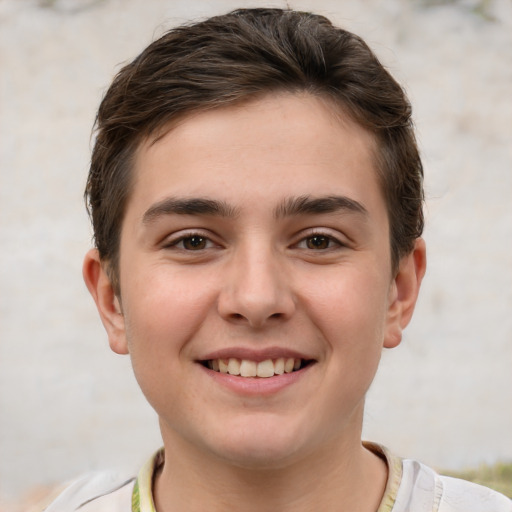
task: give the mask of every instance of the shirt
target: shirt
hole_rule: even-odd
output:
[[[434,470],[419,462],[411,459],[402,459],[391,454],[384,447],[371,443],[365,443],[366,447],[386,461],[388,468],[388,479],[384,495],[377,512],[512,512],[512,500],[497,492],[482,486],[459,479],[438,475]],[[152,492],[153,477],[164,461],[163,449],[152,456],[140,470],[137,476],[127,478],[117,474],[106,472],[95,473],[81,478],[72,483],[44,512],[156,512]]]

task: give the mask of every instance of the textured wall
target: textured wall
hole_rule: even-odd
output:
[[[139,464],[160,443],[155,417],[135,385],[128,359],[110,353],[102,327],[81,279],[81,260],[91,241],[81,196],[88,164],[90,130],[96,107],[115,70],[169,26],[188,19],[225,11],[242,4],[284,6],[284,2],[85,0],[0,0],[0,495],[14,497],[37,484],[63,480],[90,468]],[[338,1],[289,1],[292,7],[318,10],[365,37],[410,93],[426,167],[428,204],[426,237],[429,249],[429,267],[417,313],[401,347],[384,355],[383,365],[369,397],[365,436],[386,444],[402,455],[418,457],[433,465],[452,468],[512,458],[512,158],[512,5],[508,0],[456,2],[352,0]]]

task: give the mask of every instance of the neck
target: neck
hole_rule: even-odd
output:
[[[315,510],[334,512],[357,510],[363,512],[376,512],[384,493],[387,477],[387,466],[381,459],[364,448],[358,440],[349,444],[339,440],[323,447],[312,456],[284,464],[277,468],[254,469],[241,467],[225,461],[207,457],[204,453],[191,456],[190,451],[186,454],[179,442],[165,443],[166,449],[166,461],[155,479],[154,490],[155,505],[158,512],[186,511],[191,512],[237,510],[249,512],[274,509],[283,512],[299,512]]]

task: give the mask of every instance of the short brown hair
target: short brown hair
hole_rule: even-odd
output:
[[[423,170],[413,130],[410,105],[404,92],[361,38],[335,26],[324,16],[290,10],[257,8],[238,10],[197,23],[173,28],[146,48],[134,61],[122,68],[115,78],[100,105],[96,120],[97,133],[85,195],[100,258],[107,264],[115,291],[119,294],[118,267],[120,235],[125,208],[131,191],[133,159],[142,141],[156,134],[174,120],[195,112],[236,104],[275,92],[305,92],[331,100],[358,123],[373,134],[377,144],[376,165],[389,216],[392,266],[396,270],[401,257],[410,252],[423,229]]]

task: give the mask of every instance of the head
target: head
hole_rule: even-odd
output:
[[[167,33],[118,74],[103,101],[98,114],[98,132],[87,191],[98,247],[88,252],[84,264],[84,278],[95,300],[114,352],[130,355],[134,373],[145,396],[159,415],[165,445],[197,460],[255,468],[282,468],[316,454],[359,447],[365,395],[376,371],[383,347],[392,348],[400,342],[402,330],[411,318],[426,263],[421,238],[422,171],[410,122],[410,109],[401,89],[358,37],[333,27],[325,18],[298,12],[260,9],[239,11]]]
[[[133,167],[137,151],[145,141],[157,140],[182,120],[196,113],[247,103],[258,98],[283,93],[306,93],[322,100],[369,132],[375,140],[374,163],[389,218],[389,238],[392,272],[396,272],[401,258],[411,252],[423,228],[423,172],[412,125],[410,105],[402,89],[358,36],[332,25],[329,20],[319,15],[279,9],[242,9],[198,23],[173,29],[145,49],[138,57],[119,72],[102,101],[96,120],[97,133],[86,190],[86,197],[93,224],[95,241],[100,257],[108,272],[116,294],[120,293],[119,272],[120,235],[126,207],[134,186]]]

